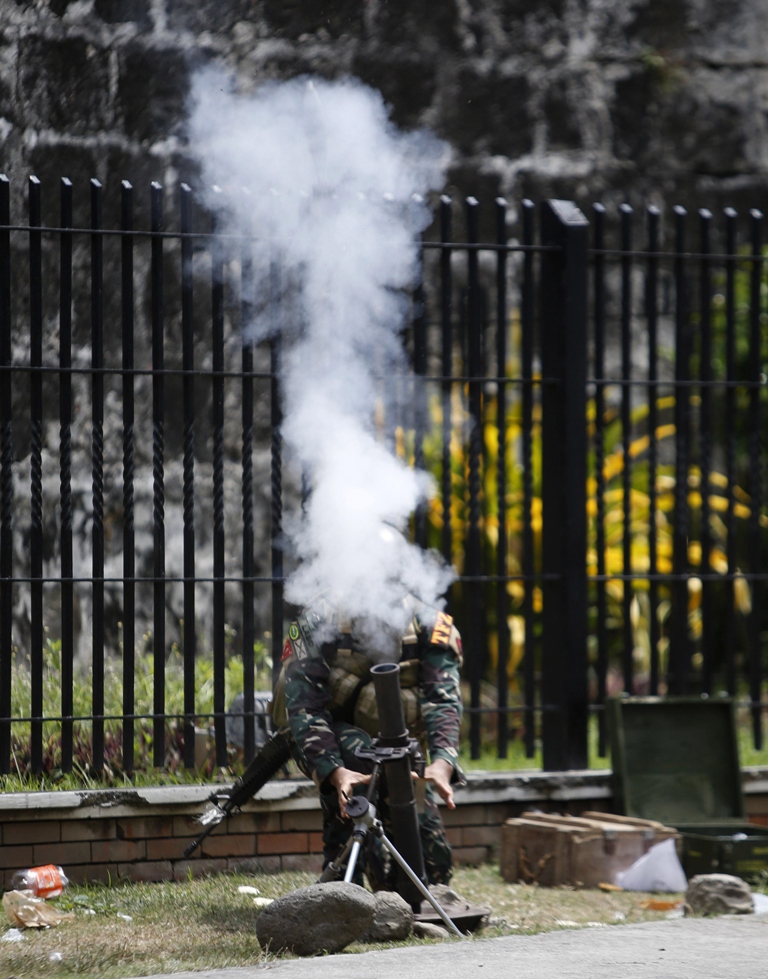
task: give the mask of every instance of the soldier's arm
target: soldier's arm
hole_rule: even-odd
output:
[[[449,763],[453,772],[459,773],[458,764],[460,729],[462,710],[460,681],[461,647],[458,633],[450,618],[441,613],[435,626],[425,635],[421,655],[421,665],[419,691],[420,706],[432,763],[440,759]]]
[[[305,759],[309,774],[320,784],[324,781],[337,769],[343,767],[341,752],[333,730],[333,721],[329,710],[330,696],[328,686],[329,668],[322,656],[300,660],[294,659],[286,666],[286,706],[291,732]]]

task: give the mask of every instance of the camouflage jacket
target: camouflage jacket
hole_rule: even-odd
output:
[[[291,732],[300,751],[306,772],[319,784],[344,762],[334,733],[334,722],[344,719],[332,704],[330,677],[337,655],[355,644],[351,636],[341,634],[333,642],[315,643],[312,613],[298,617],[291,625],[283,650],[286,708]],[[410,735],[420,740],[428,750],[428,763],[443,757],[457,770],[460,727],[462,708],[459,675],[461,660],[461,639],[449,615],[434,612],[435,620],[427,627],[415,616],[402,640],[401,660],[418,661],[417,683],[414,692],[418,701],[418,721],[410,726]]]

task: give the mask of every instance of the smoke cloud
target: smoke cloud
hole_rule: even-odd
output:
[[[300,80],[262,86],[250,95],[238,94],[224,75],[207,69],[194,80],[189,128],[190,145],[199,155],[204,185],[236,190],[231,206],[226,194],[210,192],[206,204],[217,209],[227,232],[252,232],[269,243],[270,261],[279,268],[281,283],[301,284],[292,294],[288,338],[281,368],[285,443],[308,475],[311,491],[304,514],[287,531],[300,564],[287,583],[286,598],[300,605],[312,604],[320,594],[369,637],[377,637],[381,653],[408,621],[407,595],[437,608],[452,575],[439,557],[410,544],[401,534],[417,504],[434,491],[428,474],[412,470],[388,450],[374,421],[385,377],[405,368],[399,333],[408,309],[405,293],[417,273],[416,235],[430,220],[420,196],[442,186],[447,147],[427,132],[401,133],[390,123],[381,94],[353,80],[334,82]],[[264,314],[247,327],[261,340],[274,328],[274,318]],[[245,210],[241,188],[250,188]]]

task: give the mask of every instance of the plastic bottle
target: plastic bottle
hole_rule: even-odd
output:
[[[45,898],[59,897],[69,882],[61,866],[50,864],[19,871],[12,876],[12,889],[17,890],[30,890],[36,897]]]

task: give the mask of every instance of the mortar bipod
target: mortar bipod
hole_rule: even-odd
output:
[[[413,884],[433,908],[449,932],[458,937],[462,937],[461,932],[450,918],[426,885],[420,880],[384,833],[381,821],[377,818],[375,806],[364,796],[353,796],[346,804],[347,815],[353,820],[353,832],[335,862],[331,862],[326,868],[320,878],[320,882],[326,882],[337,879],[344,870],[344,881],[350,883],[353,879],[358,858],[369,832],[378,838]]]

